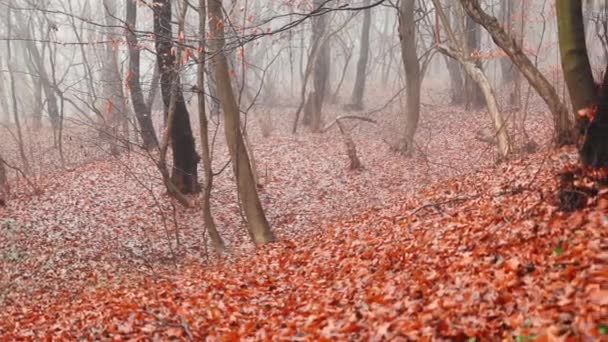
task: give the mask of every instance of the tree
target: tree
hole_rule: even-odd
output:
[[[608,74],[607,68],[599,97],[597,91],[589,61],[585,40],[584,23],[582,13],[581,1],[557,0],[556,6],[558,18],[558,25],[559,43],[563,70],[573,107],[577,114],[577,120],[582,134],[579,139],[581,147],[579,151],[582,164],[593,167],[604,167],[608,166],[608,122],[608,90],[607,86]]]
[[[367,67],[369,56],[370,34],[371,20],[372,16],[371,13],[372,9],[370,8],[365,10],[361,32],[361,37],[359,59],[357,65],[357,71],[355,81],[355,83],[352,94],[351,99],[352,108],[357,109],[363,109],[363,100],[365,89],[367,71]],[[371,0],[367,0],[366,5],[371,4]]]
[[[110,43],[105,45],[102,62],[102,66],[103,98],[105,102],[105,115],[103,126],[105,138],[109,141],[111,154],[118,155],[121,142],[119,130],[121,125],[127,122],[127,111],[125,98],[122,85],[122,77],[120,72],[116,46],[118,46],[116,28],[120,26],[116,16],[113,12],[116,8],[116,4],[114,0],[103,0],[103,5],[105,9],[106,17],[107,34],[106,35]]]
[[[480,109],[485,105],[484,96],[479,84],[473,80],[471,76],[467,75],[465,78],[465,109]],[[473,55],[480,50],[480,27],[472,20],[468,17],[465,17],[465,31],[466,51],[469,55]],[[480,59],[477,58],[473,60],[479,70],[484,70]]]
[[[314,91],[309,95],[311,99],[310,122],[312,132],[319,132],[322,124],[322,111],[323,105],[327,91],[330,63],[330,48],[329,39],[325,37],[327,29],[327,22],[326,15],[313,16],[312,33],[312,40],[321,46],[317,49],[313,49],[317,55],[314,61],[313,72],[313,85]],[[314,8],[320,8],[323,4],[323,0],[313,0]]]
[[[416,27],[415,14],[416,0],[402,0],[400,5],[399,14],[399,30],[401,51],[406,77],[406,91],[407,105],[405,121],[405,129],[403,138],[400,148],[403,154],[410,155],[413,151],[413,146],[414,136],[418,125],[420,109],[420,88],[421,84],[420,67],[417,51],[416,36]]]
[[[0,154],[0,207],[5,206],[8,201],[8,198],[10,194],[10,191],[8,181],[8,177],[6,169],[4,160]]]
[[[241,131],[240,114],[233,91],[230,79],[226,54],[223,50],[225,45],[223,12],[221,0],[208,0],[209,24],[212,41],[212,55],[213,67],[218,94],[225,118],[225,134],[237,183],[237,189],[247,220],[249,233],[254,243],[259,244],[270,242],[275,239],[265,215],[258,195],[249,157],[247,151]]]
[[[498,46],[504,50],[511,60],[534,88],[545,102],[552,113],[554,122],[554,140],[559,145],[567,144],[572,142],[572,135],[571,124],[568,111],[560,99],[553,87],[544,76],[533,64],[525,54],[515,40],[506,33],[496,18],[483,11],[478,0],[460,0],[468,15],[476,22],[484,27],[490,34],[493,40]],[[584,45],[584,35],[582,42]]]
[[[448,36],[448,44],[438,41],[436,46],[440,52],[458,61],[463,67],[465,71],[480,87],[483,93],[493,123],[498,144],[498,150],[501,157],[505,157],[511,152],[510,139],[507,131],[506,122],[502,114],[499,110],[495,93],[487,77],[482,70],[469,53],[467,53],[466,44],[463,38],[456,35],[452,29],[449,21],[441,5],[438,0],[433,0],[436,12]],[[437,33],[437,39],[439,39],[439,33]]]
[[[129,72],[127,78],[127,82],[135,115],[138,122],[143,143],[144,148],[149,150],[158,147],[158,141],[152,121],[150,104],[147,104],[144,97],[140,81],[140,50],[138,46],[138,41],[136,33],[137,13],[137,5],[135,0],[127,0],[126,7],[126,20],[127,30],[126,35],[129,54]]]
[[[165,117],[172,117],[171,122],[167,122],[171,139],[171,146],[173,153],[173,164],[171,180],[180,192],[186,194],[198,192],[200,188],[197,178],[197,165],[200,159],[197,155],[187,107],[183,94],[175,56],[172,52],[173,48],[171,20],[171,0],[154,0],[154,22],[155,44],[157,55],[157,60],[160,76],[161,93],[165,109]],[[175,105],[171,108],[172,97]],[[173,113],[168,112],[173,109]]]
[[[211,211],[211,205],[210,200],[213,183],[213,177],[211,155],[208,132],[208,124],[204,90],[205,78],[205,54],[202,52],[206,51],[206,0],[199,0],[199,20],[200,52],[198,63],[197,78],[199,125],[201,143],[203,171],[204,172],[203,193],[203,197],[201,203],[203,214],[203,219],[211,240],[212,245],[217,251],[221,251],[225,250],[225,245],[217,230],[217,227]]]

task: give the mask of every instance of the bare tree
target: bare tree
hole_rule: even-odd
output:
[[[367,73],[367,66],[369,57],[370,35],[370,31],[372,15],[371,14],[372,8],[364,10],[364,16],[362,25],[359,58],[357,65],[357,71],[355,81],[355,83],[352,94],[351,99],[352,108],[361,110],[363,107],[363,102]],[[367,0],[365,4],[367,5],[371,4],[371,0]]]
[[[171,145],[173,153],[173,164],[171,180],[180,192],[187,194],[201,191],[197,178],[197,165],[200,159],[196,152],[188,111],[183,94],[175,55],[172,51],[173,47],[171,20],[172,12],[171,0],[154,0],[154,22],[155,42],[160,79],[162,97],[165,108],[165,117],[173,117],[167,124],[171,138]],[[173,100],[174,107],[170,106]]]
[[[467,53],[466,44],[463,38],[456,35],[452,29],[448,19],[439,0],[433,0],[437,15],[442,24],[448,36],[448,44],[439,41],[439,32],[437,32],[437,47],[440,52],[458,61],[463,67],[468,75],[479,85],[483,93],[490,115],[492,119],[498,144],[498,151],[501,156],[505,157],[509,154],[511,149],[509,136],[507,131],[506,122],[502,114],[499,110],[494,91],[487,77],[477,63],[472,59],[471,55]]]
[[[209,24],[212,37],[214,37],[212,47],[213,59],[213,68],[215,72],[218,93],[224,114],[226,139],[230,153],[237,184],[237,190],[244,210],[248,225],[249,233],[254,243],[259,244],[270,242],[275,239],[265,215],[258,194],[250,162],[241,131],[239,111],[230,80],[227,58],[223,50],[225,45],[223,12],[221,0],[208,0]]]
[[[405,128],[403,138],[399,148],[401,152],[407,155],[412,155],[414,144],[414,136],[418,125],[420,110],[421,81],[420,72],[420,65],[417,52],[416,34],[417,35],[415,16],[416,0],[402,0],[400,4],[399,13],[399,31],[401,46],[402,58],[406,76],[406,94],[407,106],[405,120]]]
[[[140,50],[138,44],[138,39],[136,34],[137,12],[137,5],[135,0],[126,0],[126,20],[127,30],[126,34],[129,53],[129,72],[127,77],[127,81],[136,118],[138,122],[143,143],[144,148],[149,150],[158,147],[158,140],[153,125],[150,105],[146,103],[140,82]]]
[[[568,111],[566,107],[561,101],[555,90],[540,71],[536,68],[514,39],[507,34],[496,18],[486,13],[481,7],[479,1],[475,0],[460,0],[468,15],[479,24],[483,26],[490,34],[494,42],[501,47],[542,98],[552,112],[554,123],[554,140],[559,145],[573,143],[572,126]]]
[[[198,62],[197,79],[199,125],[200,133],[202,156],[201,155],[204,175],[202,205],[203,217],[205,225],[211,239],[211,243],[216,250],[221,252],[225,249],[225,245],[217,230],[217,226],[212,214],[210,200],[213,183],[213,176],[211,155],[208,132],[208,123],[204,90],[205,78],[205,68],[206,34],[206,0],[199,0],[199,19],[200,53]]]

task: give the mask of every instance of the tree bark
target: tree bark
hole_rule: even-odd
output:
[[[140,81],[140,52],[138,44],[138,40],[136,35],[137,11],[137,5],[135,0],[127,0],[126,7],[126,19],[127,31],[126,35],[129,53],[129,73],[127,77],[127,82],[131,97],[131,101],[140,130],[140,134],[143,141],[143,147],[147,150],[151,150],[159,146],[158,139],[155,132],[152,120],[151,109],[146,103],[143,93]]]
[[[0,154],[0,206],[4,206],[7,204],[10,194],[10,188],[8,182],[8,177],[5,165],[4,160]]]
[[[479,109],[483,108],[485,104],[483,92],[478,83],[467,74],[465,81],[465,97],[466,101],[465,106],[466,109]],[[480,50],[480,28],[474,21],[467,17],[465,30],[466,32],[465,37],[467,52],[470,56],[471,55]],[[482,63],[478,58],[474,58],[474,62],[478,69],[483,69]]]
[[[105,131],[106,138],[110,145],[110,150],[112,155],[118,155],[120,151],[121,142],[124,138],[119,131],[122,124],[127,121],[126,99],[124,95],[121,73],[119,69],[116,47],[118,43],[115,27],[117,27],[121,24],[116,20],[116,16],[113,12],[116,8],[116,3],[112,0],[103,0],[103,5],[105,8],[107,32],[106,36],[112,43],[106,44],[102,64],[103,97],[106,102],[105,111],[106,116],[103,127]]]
[[[501,156],[506,157],[510,152],[511,148],[505,120],[499,110],[494,91],[489,81],[486,76],[476,63],[467,59],[463,54],[450,48],[450,47],[441,44],[437,46],[441,52],[459,61],[459,62],[464,68],[468,76],[479,85],[485,98],[494,126],[498,143],[498,149]]]
[[[171,106],[171,99],[174,95],[173,121],[170,125],[171,145],[173,153],[173,164],[171,180],[181,193],[188,194],[200,191],[200,187],[197,180],[197,166],[199,159],[195,149],[195,145],[188,112],[183,94],[175,57],[172,52],[173,47],[171,21],[171,0],[154,0],[154,22],[155,42],[160,78],[161,93],[165,109],[165,116],[169,116],[168,110]]]
[[[371,9],[365,9],[361,34],[361,43],[358,63],[357,64],[357,71],[351,99],[351,103],[355,109],[363,109],[363,99],[365,90],[367,71],[367,67],[369,56],[370,35],[371,19]],[[368,5],[371,4],[371,0],[369,0],[364,4]]]
[[[573,142],[570,117],[567,109],[560,99],[555,90],[540,71],[536,68],[517,43],[503,29],[496,18],[485,13],[477,0],[460,0],[468,15],[476,22],[484,27],[490,34],[494,42],[505,51],[505,52],[543,99],[551,111],[553,116],[555,133],[554,140],[558,145],[569,144]]]
[[[313,17],[312,31],[312,39],[316,42],[323,42],[317,52],[318,55],[313,67],[313,75],[314,97],[312,101],[313,107],[311,125],[311,131],[316,133],[321,129],[322,123],[322,113],[323,105],[327,91],[328,80],[330,68],[330,45],[327,39],[324,38],[327,28],[327,20],[325,15],[322,15]],[[323,4],[324,0],[314,0],[314,4],[315,8],[320,8]]]
[[[211,35],[214,39],[212,53],[218,93],[224,114],[225,122],[225,134],[236,178],[238,193],[247,219],[249,233],[255,244],[263,244],[275,240],[265,215],[258,195],[254,178],[249,159],[240,128],[240,120],[239,111],[230,80],[226,56],[223,50],[225,42],[224,35],[224,29],[223,12],[221,0],[208,0],[209,27],[211,28]]]
[[[401,46],[402,58],[405,70],[406,78],[406,92],[407,108],[405,120],[405,129],[403,139],[400,148],[401,152],[407,155],[412,155],[414,148],[414,136],[418,125],[420,110],[420,82],[420,66],[417,53],[415,12],[416,0],[402,0],[400,5],[399,14],[399,31]]]
[[[562,63],[562,67],[572,103],[575,111],[592,106],[597,103],[597,97],[594,80],[588,57],[587,49],[585,39],[581,1],[557,0],[556,5],[558,20],[558,30],[560,51]]]
[[[213,184],[213,177],[211,155],[208,132],[208,122],[207,118],[204,88],[205,74],[205,56],[204,51],[206,51],[206,0],[199,0],[199,23],[200,51],[197,78],[199,122],[202,156],[202,160],[204,176],[203,197],[201,203],[203,214],[203,219],[211,240],[212,245],[216,251],[221,252],[225,250],[225,245],[219,233],[211,211],[210,197]]]

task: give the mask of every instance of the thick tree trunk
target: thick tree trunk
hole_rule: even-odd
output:
[[[225,120],[225,134],[236,178],[238,192],[247,220],[249,232],[254,243],[259,244],[270,242],[275,239],[265,215],[258,194],[249,158],[241,132],[239,112],[231,84],[226,56],[222,51],[224,44],[223,12],[221,0],[208,0],[209,18],[212,38],[214,36],[212,53],[219,98],[223,109]]]
[[[362,26],[359,58],[357,66],[357,71],[351,101],[353,108],[359,109],[363,109],[363,100],[365,89],[367,71],[367,67],[369,56],[370,35],[371,19],[371,9],[366,9],[364,12],[363,24]],[[365,3],[368,5],[372,2],[369,0]]]
[[[468,15],[479,24],[483,26],[491,35],[495,43],[505,51],[511,60],[518,68],[543,99],[553,114],[555,134],[554,140],[559,145],[573,143],[570,117],[567,109],[561,101],[554,88],[534,65],[521,49],[521,48],[503,29],[496,18],[489,15],[482,10],[478,0],[460,0]],[[584,44],[584,36],[582,41]]]
[[[171,0],[154,0],[154,22],[155,42],[160,78],[160,82],[162,97],[165,108],[166,117],[171,106],[171,99],[174,95],[174,106],[173,121],[170,126],[171,146],[173,153],[173,165],[171,179],[175,186],[184,194],[194,193],[201,190],[197,180],[197,165],[200,158],[197,155],[188,112],[183,94],[175,57],[172,51],[171,4]]]
[[[417,53],[415,11],[416,0],[402,0],[400,5],[399,22],[399,31],[401,46],[402,58],[405,70],[406,78],[406,87],[407,109],[405,120],[405,129],[403,138],[400,149],[405,155],[411,155],[414,149],[414,136],[418,125],[420,109],[420,67]]]
[[[131,97],[131,100],[137,121],[139,125],[140,132],[143,142],[143,147],[148,150],[156,148],[159,146],[158,140],[153,125],[151,113],[151,108],[146,104],[140,82],[140,51],[138,45],[138,40],[135,32],[137,20],[137,5],[135,0],[127,0],[126,9],[126,24],[128,27],[126,35],[129,51],[129,73],[127,77],[127,82]]]
[[[597,104],[597,97],[594,80],[588,56],[585,38],[581,1],[557,0],[556,5],[558,20],[558,25],[559,43],[563,70],[565,79],[573,106],[575,111]]]
[[[202,160],[204,176],[203,197],[201,203],[203,214],[203,219],[211,240],[212,245],[216,251],[221,252],[225,250],[225,245],[219,233],[211,211],[210,197],[213,184],[213,177],[211,155],[208,132],[208,123],[206,110],[204,89],[205,73],[205,58],[204,51],[206,51],[206,0],[199,0],[199,20],[200,52],[197,74],[198,103],[200,136],[201,142]]]

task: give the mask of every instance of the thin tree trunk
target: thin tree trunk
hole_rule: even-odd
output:
[[[401,43],[402,58],[406,76],[406,88],[407,110],[405,120],[405,130],[400,149],[405,155],[412,155],[414,145],[413,143],[418,124],[420,111],[420,66],[417,53],[415,12],[416,0],[402,0],[400,5],[399,14],[399,32]]]
[[[322,15],[313,18],[312,37],[313,41],[323,42],[317,51],[318,55],[313,67],[313,76],[314,96],[313,103],[314,107],[312,114],[311,128],[312,132],[319,132],[322,124],[322,111],[327,89],[330,67],[330,46],[328,39],[324,39],[327,27],[326,16]],[[324,1],[325,0],[314,0],[315,9],[321,7]]]
[[[450,103],[453,105],[462,105],[464,102],[464,83],[461,70],[461,67],[458,62],[447,56],[444,57],[450,80],[450,89],[451,99]]]
[[[213,60],[219,97],[223,108],[225,120],[225,134],[237,182],[237,190],[244,209],[250,235],[255,244],[269,243],[275,239],[265,215],[258,194],[250,163],[241,132],[239,112],[231,84],[226,57],[222,51],[225,43],[223,28],[223,12],[221,0],[209,0],[208,5],[211,33],[214,38],[213,51]]]
[[[133,0],[127,0],[126,9],[126,24],[128,27],[126,35],[129,51],[129,73],[127,77],[127,82],[131,96],[131,100],[137,121],[139,125],[140,132],[143,142],[144,149],[151,150],[159,146],[157,137],[154,128],[152,120],[150,107],[146,104],[140,82],[140,51],[138,45],[138,40],[135,32],[137,20],[137,3]]]
[[[480,109],[485,105],[483,92],[479,84],[468,75],[465,78],[466,100],[465,108],[469,109]],[[465,29],[466,31],[465,37],[467,48],[467,53],[471,55],[480,50],[480,27],[471,19],[467,16]],[[479,69],[483,69],[481,61],[476,58],[474,62]]]
[[[494,126],[498,143],[498,149],[501,156],[506,157],[510,152],[511,147],[505,120],[499,110],[494,91],[489,81],[486,76],[477,64],[467,59],[463,54],[456,51],[445,45],[440,44],[436,47],[443,53],[459,61],[464,68],[468,76],[479,85],[485,98]]]
[[[6,40],[7,56],[7,64],[9,72],[9,76],[13,113],[13,117],[17,133],[18,149],[24,170],[26,174],[30,174],[30,167],[24,149],[24,141],[20,121],[20,117],[18,109],[17,97],[15,83],[11,47],[11,39]],[[12,26],[11,9],[9,8],[6,12],[6,22],[8,27],[7,32],[8,37],[11,37]]]
[[[367,71],[367,67],[369,56],[370,37],[371,17],[371,9],[366,9],[364,12],[363,24],[361,34],[361,43],[358,63],[357,64],[357,71],[353,90],[351,98],[351,102],[354,108],[359,109],[363,109],[363,99],[365,90]],[[368,5],[372,2],[369,0],[364,4]]]
[[[157,95],[160,83],[160,74],[158,64],[159,63],[155,63],[149,89],[148,91],[148,95],[146,101],[145,101],[151,113],[154,111],[154,103],[156,99],[156,95]]]
[[[155,39],[162,97],[167,117],[171,115],[167,112],[172,108],[172,122],[167,124],[170,128],[171,144],[173,155],[173,164],[171,180],[181,193],[188,194],[200,191],[200,187],[197,180],[197,165],[200,159],[197,155],[188,112],[183,95],[177,62],[173,50],[171,20],[171,0],[154,0],[154,25]],[[171,108],[172,96],[175,105]]]
[[[221,252],[225,250],[225,245],[219,233],[211,211],[210,197],[213,184],[213,177],[210,147],[208,133],[208,125],[205,101],[204,87],[205,75],[205,58],[204,51],[206,51],[206,7],[205,0],[199,0],[199,20],[200,52],[197,74],[198,103],[200,138],[201,140],[202,160],[204,176],[203,197],[201,203],[203,214],[203,219],[211,240],[212,245],[216,251]]]

